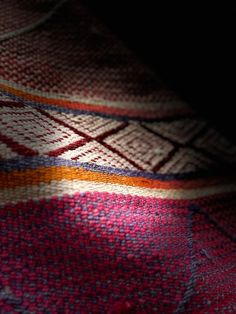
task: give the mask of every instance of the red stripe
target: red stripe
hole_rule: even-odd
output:
[[[84,139],[84,138],[80,140],[70,144],[66,146],[55,150],[48,153],[47,155],[51,157],[56,157],[64,153],[69,150],[74,150],[80,146],[84,145],[85,144],[90,141],[88,139]]]
[[[41,109],[37,109],[38,113],[39,112],[43,115],[52,120],[65,127],[66,128],[70,129],[72,131],[76,134],[80,136],[84,137],[89,140],[90,140],[93,138],[91,137],[85,133],[82,132],[72,126],[69,125],[63,121],[55,117]]]
[[[156,165],[153,167],[152,171],[155,173],[159,171],[161,167],[162,167],[168,162],[169,162],[176,153],[178,150],[179,149],[175,148],[171,151],[170,151],[168,155]]]
[[[12,139],[7,136],[4,135],[0,133],[0,140],[4,143],[9,147],[11,148],[11,150],[21,155],[26,156],[33,156],[38,155],[38,152],[35,151],[23,145],[16,142]]]
[[[10,107],[10,108],[14,107],[18,107],[20,108],[24,107],[28,108],[26,106],[17,102],[9,100],[0,100],[0,106],[3,107]]]
[[[128,126],[129,124],[126,122],[123,123],[117,127],[106,132],[102,134],[97,136],[96,138],[95,136],[95,140],[97,140],[99,142],[103,141],[105,138],[118,132],[122,130]]]
[[[133,161],[131,160],[120,152],[120,151],[106,143],[101,141],[101,144],[109,150],[118,155],[127,161],[131,164],[136,168],[140,170],[140,171],[144,171],[144,169],[138,165]]]

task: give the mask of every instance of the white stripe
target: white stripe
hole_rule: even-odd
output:
[[[195,189],[179,190],[175,189],[171,190],[158,189],[154,189],[121,185],[109,183],[102,183],[87,181],[75,180],[71,181],[67,180],[62,180],[60,181],[53,181],[48,184],[42,183],[38,185],[19,187],[12,189],[4,189],[0,190],[0,205],[3,205],[7,203],[16,203],[20,201],[35,200],[46,198],[50,198],[54,196],[62,196],[66,194],[72,195],[78,192],[105,192],[128,195],[133,195],[166,199],[164,198],[180,200],[196,199],[207,196],[236,191],[236,184],[229,184],[221,186],[214,186]]]
[[[113,101],[100,98],[92,97],[88,97],[84,98],[83,96],[78,95],[60,94],[45,92],[18,84],[4,79],[0,77],[0,82],[2,84],[30,94],[34,96],[44,97],[48,99],[61,100],[65,101],[76,102],[89,105],[103,105],[109,107],[121,108],[128,109],[146,110],[151,110],[155,111],[159,109],[163,111],[164,113],[173,111],[177,108],[185,109],[186,108],[190,108],[185,102],[178,100],[171,100],[162,102],[157,100],[155,101]]]

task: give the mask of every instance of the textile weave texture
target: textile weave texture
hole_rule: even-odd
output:
[[[107,313],[111,314],[126,313],[236,313],[236,194],[235,173],[236,147],[184,102],[147,68],[78,0],[58,1],[9,0],[0,2],[0,245],[0,313]]]

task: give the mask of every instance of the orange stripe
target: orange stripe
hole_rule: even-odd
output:
[[[42,96],[33,95],[31,94],[0,83],[0,88],[19,97],[32,101],[38,102],[51,105],[54,105],[58,107],[62,107],[70,109],[75,109],[105,113],[112,114],[120,114],[128,116],[134,116],[140,113],[142,114],[142,117],[154,117],[152,116],[156,114],[154,110],[146,110],[145,108],[145,113],[143,110],[137,109],[134,110],[132,109],[113,108],[103,105],[92,105],[86,104],[79,102],[73,102],[69,100],[57,99],[49,98]]]
[[[42,167],[35,170],[30,169],[23,171],[14,171],[10,173],[0,172],[0,188],[14,188],[18,186],[31,185],[36,185],[40,183],[47,183],[53,180],[58,181],[65,179],[66,180],[79,180],[109,183],[132,186],[151,188],[164,189],[189,189],[219,184],[223,184],[222,180],[216,178],[212,179],[204,179],[185,181],[162,181],[151,179],[139,177],[130,177],[122,176],[114,174],[107,174],[103,173],[95,172],[81,168],[74,168],[62,166],[55,166],[51,167]]]

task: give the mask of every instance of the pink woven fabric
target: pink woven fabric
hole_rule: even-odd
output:
[[[235,285],[236,281],[235,234],[236,219],[235,174],[236,147],[171,91],[148,69],[105,27],[77,0],[59,1],[24,1],[11,0],[0,2],[0,232],[0,313],[122,313],[236,313]]]

